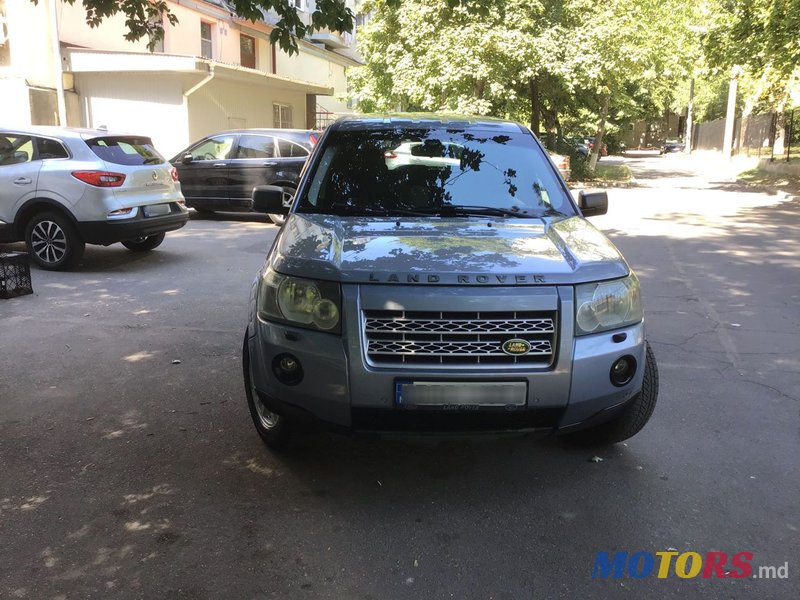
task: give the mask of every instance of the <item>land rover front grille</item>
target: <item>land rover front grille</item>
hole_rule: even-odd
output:
[[[441,312],[419,311],[367,310],[362,314],[368,361],[377,365],[402,364],[458,365],[495,364],[522,364],[545,367],[552,365],[556,343],[556,314],[552,312],[515,311],[501,312]],[[509,340],[525,340],[531,347],[526,353],[514,355],[505,352],[502,345]]]

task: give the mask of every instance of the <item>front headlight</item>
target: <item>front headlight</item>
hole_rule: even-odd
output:
[[[640,322],[643,318],[643,314],[640,296],[639,281],[632,272],[631,275],[623,279],[598,283],[585,284],[576,286],[576,335],[585,335],[622,327]]]
[[[340,287],[338,283],[286,276],[268,269],[260,280],[258,295],[258,316],[265,320],[278,321],[332,333],[340,333]]]

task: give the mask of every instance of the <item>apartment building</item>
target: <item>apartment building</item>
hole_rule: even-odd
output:
[[[180,22],[175,26],[166,25],[164,38],[151,53],[145,40],[130,43],[124,39],[125,27],[123,17],[108,18],[96,29],[85,23],[85,12],[80,3],[73,5],[57,0],[0,0],[0,125],[65,124],[72,126],[100,127],[149,135],[163,153],[170,155],[200,137],[223,129],[246,127],[314,127],[320,114],[333,116],[347,112],[347,69],[359,64],[352,35],[321,31],[306,40],[298,40],[300,53],[290,56],[268,42],[276,16],[267,13],[258,24],[238,18],[225,0],[170,0],[167,5]],[[309,23],[315,0],[292,0],[302,19]]]

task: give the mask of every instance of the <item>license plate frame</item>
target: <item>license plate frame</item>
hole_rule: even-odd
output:
[[[449,410],[518,409],[527,407],[528,385],[527,381],[442,381],[398,379],[395,383],[394,403],[396,408],[412,410]]]
[[[165,203],[160,204],[148,205],[143,207],[144,215],[146,217],[151,217],[164,216],[170,214],[171,210],[170,205]]]

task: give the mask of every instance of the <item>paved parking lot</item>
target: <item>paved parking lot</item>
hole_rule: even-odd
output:
[[[0,598],[323,598],[364,599],[619,597],[796,598],[798,593],[800,454],[800,290],[799,203],[751,192],[716,175],[699,176],[694,162],[669,157],[630,161],[641,187],[610,191],[611,213],[594,221],[611,235],[642,279],[650,338],[661,368],[661,395],[651,424],[626,444],[598,454],[550,439],[372,440],[323,435],[301,439],[290,454],[272,455],[262,446],[247,415],[239,363],[249,286],[277,229],[264,218],[235,216],[194,219],[151,254],[136,255],[119,246],[88,247],[81,269],[70,273],[33,272],[35,295],[0,302]],[[659,578],[592,580],[592,569],[597,551],[753,552],[753,565],[788,565],[789,580]]]

